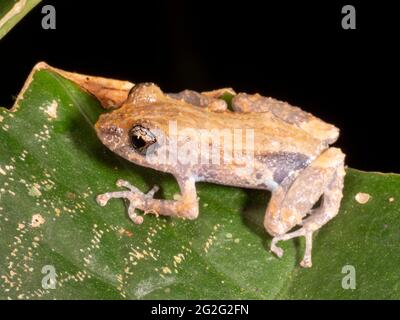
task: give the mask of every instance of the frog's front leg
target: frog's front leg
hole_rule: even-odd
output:
[[[300,172],[294,180],[290,178],[285,181],[273,193],[265,215],[264,225],[268,232],[274,236],[271,245],[271,251],[281,257],[283,253],[282,249],[276,246],[278,241],[291,239],[297,237],[304,236],[306,241],[306,245],[304,257],[301,262],[301,266],[306,267],[312,267],[311,253],[312,249],[312,234],[334,217],[338,213],[342,196],[343,182],[345,174],[344,165],[344,155],[339,148],[329,148],[311,163],[307,168]],[[322,202],[319,208],[313,209],[312,208],[322,195]],[[303,226],[294,232],[286,233],[297,224]],[[307,214],[307,218],[303,219]]]
[[[191,219],[197,218],[199,210],[198,207],[198,200],[195,185],[195,179],[191,177],[177,178],[177,179],[181,192],[181,196],[179,200],[168,200],[154,199],[153,196],[158,191],[158,187],[154,186],[149,192],[145,194],[125,180],[117,180],[117,186],[129,189],[125,191],[108,192],[97,196],[97,203],[104,207],[111,198],[121,198],[129,200],[128,215],[135,224],[141,224],[143,221],[143,216],[138,216],[135,210],[137,209],[141,210],[145,213],[151,213],[168,216],[176,216]]]

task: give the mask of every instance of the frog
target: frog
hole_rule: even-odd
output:
[[[312,235],[338,214],[343,194],[345,171],[345,156],[341,149],[330,146],[339,138],[339,129],[298,107],[277,99],[257,94],[237,93],[231,88],[200,92],[188,89],[177,93],[164,93],[156,84],[150,82],[134,84],[126,98],[118,107],[100,115],[95,125],[97,136],[106,147],[119,156],[137,165],[172,174],[178,183],[180,195],[172,200],[154,198],[159,186],[153,186],[146,194],[126,180],[119,179],[116,183],[122,190],[105,192],[96,197],[98,204],[104,207],[112,198],[121,198],[128,201],[128,217],[136,224],[142,224],[147,213],[193,220],[199,216],[199,200],[196,189],[196,182],[206,182],[243,188],[266,190],[271,193],[265,212],[263,224],[266,232],[272,236],[270,251],[280,258],[284,253],[278,242],[298,237],[305,237],[304,255],[299,266],[307,268],[312,267]],[[172,157],[173,162],[166,155],[173,154],[170,150],[172,145],[178,149],[186,143],[191,142],[191,151],[200,146],[199,135],[192,132],[182,138],[177,132],[171,132],[171,122],[180,127],[211,132],[205,143],[213,146],[217,155],[225,154],[224,143],[213,141],[213,135],[223,130],[242,130],[251,133],[252,143],[247,144],[239,143],[235,145],[242,153],[241,161],[230,161],[214,163],[210,161],[188,161],[182,157]],[[226,100],[228,95],[231,100],[229,104]],[[137,209],[144,213],[138,215]]]

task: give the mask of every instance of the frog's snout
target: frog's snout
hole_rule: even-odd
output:
[[[100,118],[99,121],[96,123],[95,128],[97,135],[102,142],[104,144],[110,148],[113,149],[121,142],[121,138],[124,130],[114,125],[106,124],[102,123]]]
[[[121,137],[123,132],[123,130],[122,129],[112,125],[110,126],[98,126],[98,128],[96,124],[96,131],[104,135],[109,135]]]

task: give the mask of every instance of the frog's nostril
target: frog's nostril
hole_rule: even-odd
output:
[[[113,136],[117,136],[119,137],[122,135],[123,131],[124,130],[118,127],[113,125],[111,126],[100,126],[100,132],[105,135]]]

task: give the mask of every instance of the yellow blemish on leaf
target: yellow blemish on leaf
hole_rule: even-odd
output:
[[[41,110],[42,110],[49,116],[49,120],[58,118],[57,117],[57,112],[58,104],[56,100],[54,100],[45,108],[41,108]]]
[[[34,185],[29,189],[28,194],[31,196],[36,197],[40,197],[42,194],[40,190],[39,191],[40,186],[35,184],[36,185]]]
[[[185,258],[183,254],[181,253],[175,256],[174,257],[174,261],[178,264],[180,264]]]
[[[118,233],[120,236],[124,236],[131,237],[133,236],[133,233],[128,230],[125,229],[121,227],[118,231]]]
[[[35,228],[39,227],[40,225],[44,224],[45,220],[40,214],[35,214],[32,216],[31,225],[34,229]]]
[[[355,199],[358,203],[363,204],[367,203],[369,201],[371,197],[368,193],[363,193],[361,192],[356,194]]]
[[[166,266],[162,268],[162,272],[165,274],[171,274],[172,272],[169,267],[166,267]]]
[[[138,260],[143,259],[144,257],[144,255],[135,249],[132,249],[132,250],[129,254],[136,258]]]

